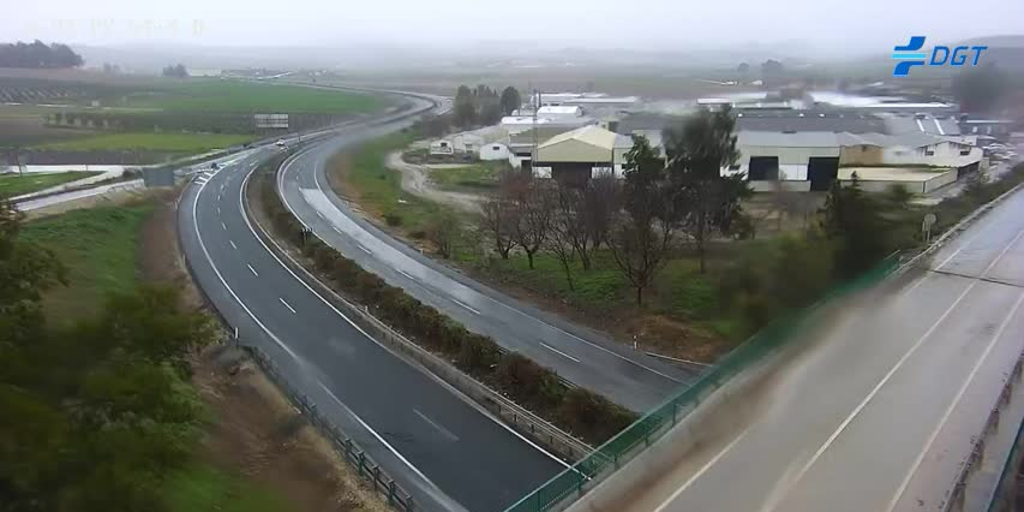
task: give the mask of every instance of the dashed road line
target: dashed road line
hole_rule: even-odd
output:
[[[566,353],[554,348],[547,344],[541,341],[540,345],[545,348],[560,355],[577,363],[580,363],[580,359],[574,357]]]
[[[279,297],[279,301],[289,310],[294,314],[296,314],[297,313],[295,309],[287,303],[284,299]]]
[[[259,275],[255,269],[250,265],[252,264],[247,264],[248,269],[251,271],[254,276],[258,277]]]
[[[413,412],[423,420],[438,431],[444,436],[448,438],[453,442],[459,440],[458,436],[457,436],[434,421],[433,421],[424,414],[417,409],[413,409]]]
[[[238,248],[234,241],[233,240],[229,240],[229,243],[233,248],[237,250]]]
[[[457,299],[453,298],[451,298],[452,301],[458,305],[464,308],[477,315],[479,315],[480,311],[468,305]]]

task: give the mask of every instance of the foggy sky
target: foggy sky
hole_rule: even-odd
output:
[[[886,52],[912,35],[927,35],[930,42],[947,42],[975,36],[1024,33],[1024,0],[697,0],[521,0],[508,2],[477,0],[284,0],[274,2],[246,0],[179,0],[149,3],[138,0],[49,0],[43,1],[7,0],[0,20],[0,41],[37,39],[83,44],[145,43],[232,46],[328,46],[356,43],[450,46],[465,43],[524,41],[547,45],[675,50],[800,41],[822,52],[842,48],[852,52]]]

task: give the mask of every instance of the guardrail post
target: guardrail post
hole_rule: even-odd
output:
[[[393,505],[395,501],[395,481],[391,478],[387,485],[388,491],[388,501],[389,505]]]
[[[358,455],[358,472],[360,477],[364,476],[365,466],[365,453],[360,451]]]

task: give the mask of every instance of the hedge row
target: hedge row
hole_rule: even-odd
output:
[[[263,178],[259,184],[263,206],[277,233],[299,248],[336,290],[373,309],[373,314],[421,346],[452,361],[456,367],[569,432],[594,445],[600,444],[637,419],[633,413],[590,391],[564,386],[554,372],[515,352],[505,352],[489,337],[469,332],[460,324],[405,293],[401,288],[388,285],[379,277],[365,270],[316,237],[306,232],[293,214],[284,207],[271,180]],[[275,170],[279,161],[271,163]]]

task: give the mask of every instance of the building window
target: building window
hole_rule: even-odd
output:
[[[495,151],[500,151],[500,146],[494,145],[493,147],[492,145],[492,150]]]
[[[963,156],[969,156],[971,152],[971,149],[969,148],[964,148],[960,150],[960,155]]]
[[[925,152],[924,152],[926,156],[933,156],[935,155],[935,151],[932,149],[925,149]]]

